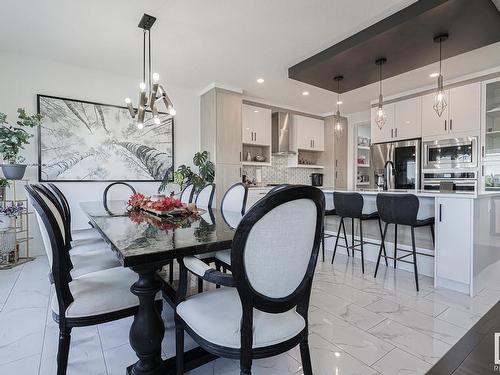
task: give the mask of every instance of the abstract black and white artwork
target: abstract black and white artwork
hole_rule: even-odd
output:
[[[43,117],[39,133],[39,181],[144,181],[151,180],[160,181],[167,175],[170,181],[173,177],[174,153],[173,119],[169,114],[159,113],[160,123],[154,124],[151,114],[147,114],[143,129],[138,129],[126,108],[122,107],[42,95],[38,95],[38,111]]]

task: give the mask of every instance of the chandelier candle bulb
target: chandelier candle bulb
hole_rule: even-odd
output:
[[[134,118],[135,118],[135,111],[133,107],[132,102],[130,98],[126,98],[125,101],[126,104],[131,117]]]

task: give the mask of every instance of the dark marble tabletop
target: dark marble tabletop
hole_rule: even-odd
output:
[[[234,228],[241,219],[241,215],[228,213],[223,216],[219,210],[213,209],[204,213],[199,217],[193,217],[174,219],[163,219],[141,211],[127,212],[125,201],[109,201],[107,211],[104,207],[102,202],[81,202],[81,207],[95,227],[99,230],[102,236],[111,246],[124,266],[131,267],[154,263],[166,263],[173,258],[226,249],[230,248],[234,233]]]

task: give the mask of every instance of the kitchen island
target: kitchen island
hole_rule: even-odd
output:
[[[435,192],[408,190],[410,191],[383,191],[367,189],[357,191],[364,196],[364,214],[376,211],[376,196],[380,193],[414,193],[419,199],[420,205],[418,219],[435,216],[435,230],[436,242],[433,246],[429,228],[416,228],[417,251],[421,253],[418,257],[419,273],[433,277],[435,288],[443,287],[474,296],[489,283],[499,280],[500,268],[500,193],[477,194],[473,193]],[[363,227],[365,240],[380,244],[380,235],[377,222],[367,222]],[[409,228],[398,226],[398,248],[411,249],[411,241]],[[365,250],[365,259],[376,261],[378,250],[378,245],[366,245]],[[338,227],[338,217],[328,217],[325,224],[326,231],[336,234]],[[391,225],[386,238],[386,248],[390,257],[393,253],[394,229]],[[347,191],[323,188],[328,208],[333,208],[333,191]],[[398,267],[412,271],[411,265],[398,261]],[[379,272],[383,272],[385,266],[382,261]],[[348,221],[346,227],[350,234],[351,228]],[[336,251],[345,253],[345,249],[340,248]]]

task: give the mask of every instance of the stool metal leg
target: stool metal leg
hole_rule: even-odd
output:
[[[395,227],[394,238],[394,268],[396,268],[397,258],[397,238],[398,228],[398,224],[395,224],[394,227]]]
[[[362,221],[363,220],[359,220],[359,224],[360,240],[361,258],[362,268],[362,272],[364,275],[364,256],[363,239]]]
[[[384,241],[381,241],[382,249],[383,247],[384,258],[386,266],[388,266],[388,263],[386,250]],[[381,239],[383,234],[382,226],[380,218],[378,219],[378,223]]]
[[[351,236],[352,242],[353,258],[355,257],[355,250],[354,252],[355,246],[355,225],[354,218],[351,218],[351,223],[352,229]]]
[[[411,228],[412,246],[413,256],[414,266],[414,270],[416,287],[417,293],[419,290],[418,274],[417,259],[416,249],[415,238],[415,233],[413,225]]]
[[[337,237],[335,243],[333,254],[331,262],[331,264],[333,264],[336,253],[338,243],[340,234],[340,231],[343,224],[343,218],[341,218],[340,221],[338,230],[337,235]]]
[[[381,256],[384,245],[385,238],[387,233],[388,225],[390,224],[386,223],[385,222],[385,227],[382,236],[380,248],[375,271],[374,276],[376,278],[379,266]]]
[[[346,234],[345,223],[342,217],[342,221],[341,221],[343,232],[344,238],[347,254],[349,257],[350,255],[349,248]],[[353,251],[353,257],[354,255],[354,249]]]
[[[322,260],[324,263],[325,259],[325,237],[324,230],[323,228],[322,241]]]

